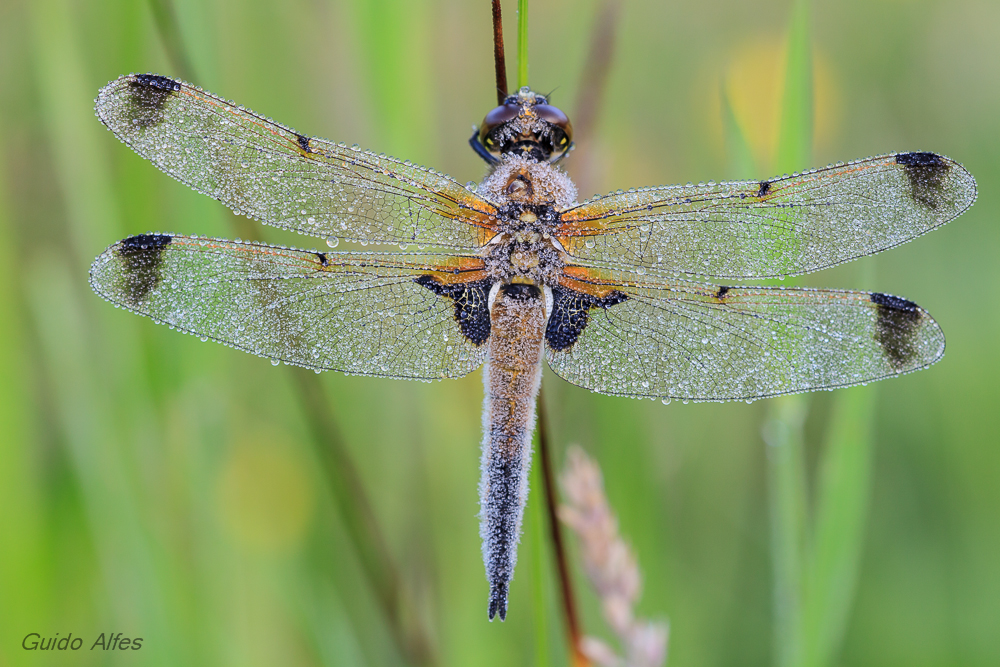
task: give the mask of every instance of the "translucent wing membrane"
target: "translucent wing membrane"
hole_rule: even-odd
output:
[[[604,394],[720,401],[757,399],[776,395],[859,384],[917,370],[936,362],[943,354],[946,340],[938,325],[925,311],[905,299],[876,293],[809,289],[709,287],[681,281],[671,285],[652,284],[635,275],[614,281],[590,272],[590,279],[576,274],[575,285],[585,284],[612,294],[600,306],[591,308],[579,339],[561,352],[548,345],[547,360],[554,373],[573,383]]]
[[[464,249],[476,248],[490,238],[494,207],[446,176],[398,160],[303,135],[189,85],[154,75],[127,75],[103,87],[96,101],[97,116],[125,143],[168,174],[236,210],[271,225],[323,238],[331,236],[374,243],[415,244]]]
[[[315,369],[332,369],[354,374],[417,379],[464,376],[482,364],[486,346],[473,343],[460,331],[453,302],[421,284],[432,278],[457,279],[469,275],[478,276],[482,264],[479,258],[427,255],[368,253],[316,253],[258,244],[162,235],[141,235],[115,243],[96,259],[91,268],[91,283],[96,292],[113,303],[195,335],[210,338],[257,355]]]
[[[634,266],[682,275],[740,279],[778,277],[811,272],[894,247],[948,222],[967,209],[976,197],[976,182],[969,172],[951,159],[930,153],[902,153],[876,157],[765,181],[648,188],[610,195],[565,211],[556,234],[574,257],[607,267]]]

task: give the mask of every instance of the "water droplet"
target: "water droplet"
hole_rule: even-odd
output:
[[[280,364],[280,360],[278,359],[271,359],[271,363],[273,366],[277,366]]]
[[[338,237],[331,235],[326,238],[327,245],[331,248],[336,248],[339,244],[340,241]]]
[[[664,398],[660,401],[665,405],[669,405],[671,403],[671,399],[669,398]]]
[[[585,247],[589,249],[593,249],[594,248],[596,244],[595,240],[591,238],[587,238],[584,243]]]

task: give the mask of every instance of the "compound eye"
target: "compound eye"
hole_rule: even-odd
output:
[[[504,104],[493,109],[488,113],[480,127],[480,141],[486,145],[489,136],[495,129],[517,117],[520,112],[520,106],[516,104]],[[488,144],[486,148],[491,148]]]
[[[572,139],[572,128],[569,120],[566,114],[558,108],[554,106],[544,104],[534,106],[534,111],[539,118],[549,123],[562,130],[565,135],[560,142],[567,146]]]

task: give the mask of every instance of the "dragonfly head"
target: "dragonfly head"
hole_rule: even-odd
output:
[[[507,97],[503,104],[489,111],[479,129],[478,140],[488,153],[496,158],[510,154],[519,155],[540,162],[554,162],[564,157],[572,145],[572,129],[569,119],[563,111],[549,104],[546,97],[523,86],[518,92]]]

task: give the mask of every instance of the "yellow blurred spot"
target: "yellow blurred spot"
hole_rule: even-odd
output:
[[[785,64],[785,44],[783,39],[776,39],[749,41],[737,47],[729,58],[724,75],[724,89],[737,123],[749,146],[757,165],[769,169],[774,162],[779,135],[782,97],[784,88]],[[814,49],[813,56],[814,115],[813,120],[814,148],[820,148],[829,144],[836,131],[840,96],[831,64],[825,54]],[[800,165],[803,169],[815,165]],[[721,122],[717,127],[721,133]]]
[[[312,516],[315,498],[312,480],[305,465],[293,451],[279,440],[257,437],[234,444],[220,475],[218,485],[218,502],[223,522],[236,540],[248,546],[268,552],[293,550],[300,542]]]

